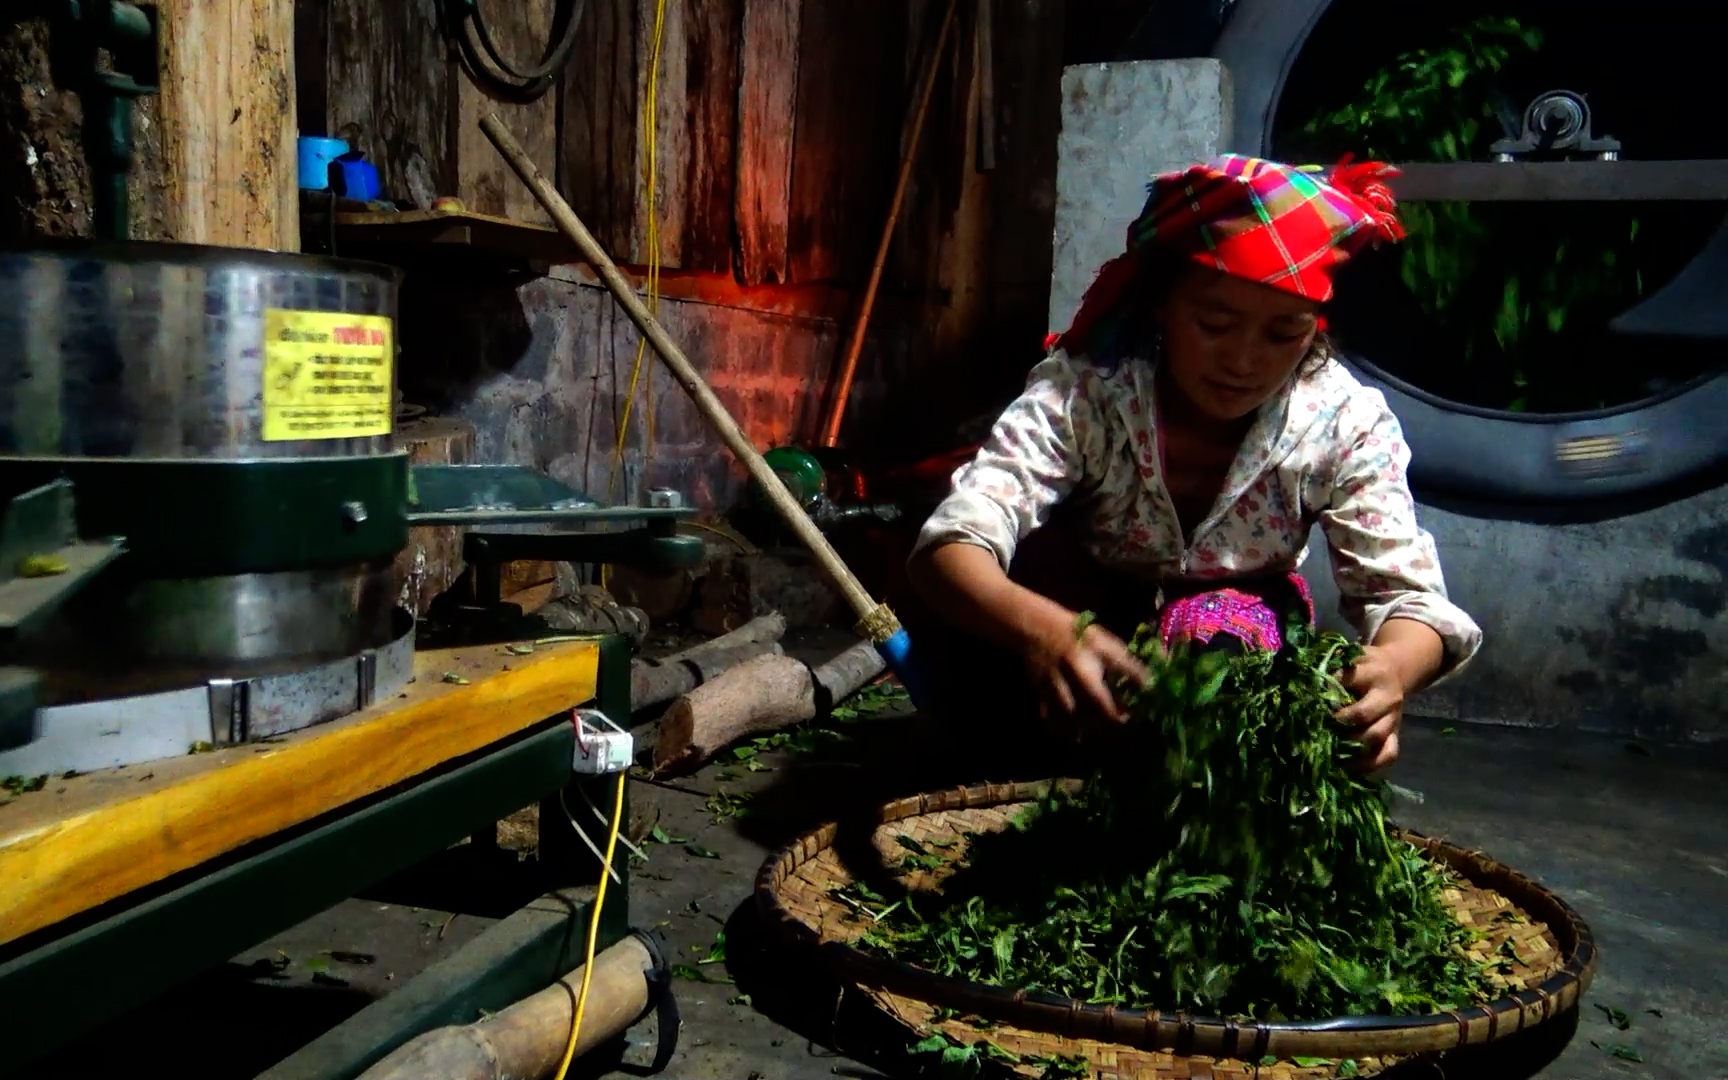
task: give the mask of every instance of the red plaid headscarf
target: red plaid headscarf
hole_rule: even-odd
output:
[[[1095,354],[1115,335],[1121,321],[1120,303],[1139,272],[1141,254],[1152,244],[1221,271],[1320,302],[1333,296],[1333,274],[1344,261],[1371,244],[1402,239],[1405,233],[1396,216],[1394,199],[1384,181],[1397,171],[1380,162],[1353,163],[1348,157],[1325,174],[1237,154],[1154,178],[1142,214],[1129,226],[1126,253],[1106,264],[1084,296],[1079,313],[1066,333],[1051,335],[1046,345]]]

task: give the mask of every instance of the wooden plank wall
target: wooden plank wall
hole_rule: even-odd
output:
[[[905,144],[907,113],[948,0],[701,0],[588,0],[574,51],[556,93],[553,122],[513,127],[553,139],[529,149],[549,155],[559,188],[616,261],[639,270],[649,261],[646,108],[658,26],[653,145],[659,252],[668,292],[734,312],[752,310],[792,317],[772,325],[823,344],[785,353],[810,358],[805,402],[790,411],[813,425],[828,389],[823,383],[871,264]],[[1059,0],[962,0],[874,315],[861,380],[911,389],[909,416],[939,444],[962,410],[988,410],[1016,385],[1039,353],[1048,276],[1064,6]],[[387,186],[406,175],[400,156],[418,150],[430,170],[480,209],[496,209],[467,128],[476,116],[449,58],[428,44],[429,0],[405,0],[379,15],[370,0],[300,0],[330,6],[329,24],[357,27],[369,17],[373,73],[353,74],[362,54],[338,58],[336,42],[322,71],[333,129],[352,124],[382,156]],[[532,327],[500,327],[487,341],[523,341],[523,359],[542,353],[541,335],[575,317],[568,311],[535,316]],[[757,332],[730,334],[702,330],[700,347],[729,354],[702,358],[731,378],[747,358],[733,355]],[[524,59],[545,48],[547,35],[524,16],[500,49]],[[618,346],[627,369],[635,332],[623,327],[620,347],[607,335],[589,336],[609,371]],[[505,25],[502,0],[481,0],[495,28]],[[554,0],[524,0],[516,6],[549,17]],[[729,316],[713,313],[687,326],[721,327]],[[857,405],[866,424],[873,395]],[[505,212],[528,216],[520,202]]]
[[[302,131],[345,139],[376,163],[386,196],[406,202],[415,185],[409,175],[418,172],[439,194],[457,191],[455,136],[456,94],[439,20],[438,0],[397,0],[386,4],[345,0],[297,0],[296,14]]]
[[[798,98],[801,0],[744,0],[740,69],[735,216],[739,250],[736,270],[742,284],[787,283],[787,240],[793,160],[794,125]]]

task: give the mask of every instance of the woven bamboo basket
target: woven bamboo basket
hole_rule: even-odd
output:
[[[904,836],[931,846],[949,860],[941,869],[894,874],[910,890],[932,889],[963,860],[969,835],[1002,830],[1017,810],[1058,786],[1074,791],[1078,780],[980,786],[902,799],[887,805],[855,832],[833,823],[806,835],[766,861],[756,880],[756,900],[767,924],[798,948],[810,950],[837,978],[854,985],[917,1038],[940,1030],[966,1046],[985,1040],[1018,1055],[1084,1057],[1097,1080],[1192,1080],[1203,1077],[1284,1080],[1374,1075],[1404,1061],[1498,1040],[1575,1010],[1595,971],[1595,950],[1589,929],[1568,904],[1529,878],[1481,854],[1402,830],[1401,835],[1458,873],[1465,883],[1445,895],[1460,921],[1485,932],[1473,948],[1484,960],[1510,942],[1515,961],[1493,977],[1506,991],[1496,1001],[1452,1012],[1419,1016],[1356,1016],[1297,1022],[1245,1022],[1093,1005],[1044,993],[1002,988],[950,977],[866,953],[853,945],[866,924],[833,893],[856,879],[841,849],[856,837],[879,872],[897,865],[904,853],[895,837]],[[1019,1067],[1021,1075],[1038,1076],[1038,1068]]]

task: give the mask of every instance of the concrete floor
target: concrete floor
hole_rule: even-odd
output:
[[[1449,729],[1413,720],[1395,782],[1423,794],[1422,804],[1400,806],[1398,818],[1412,827],[1482,849],[1538,878],[1574,904],[1595,931],[1602,956],[1598,974],[1569,1044],[1457,1063],[1444,1075],[1599,1080],[1626,1077],[1728,1080],[1728,1041],[1719,1030],[1728,1009],[1728,753],[1695,749],[1631,749],[1619,742],[1513,730]],[[753,876],[769,850],[843,807],[949,784],[966,751],[931,741],[931,725],[910,717],[886,717],[853,726],[857,736],[839,752],[805,757],[764,756],[769,772],[713,765],[674,786],[634,785],[633,807],[691,845],[654,846],[632,881],[631,910],[638,926],[656,926],[707,982],[676,983],[684,1025],[667,1080],[777,1080],[894,1075],[896,1056],[869,1052],[883,1041],[868,1012],[803,967],[790,964],[759,931],[750,901]],[[44,1077],[110,1076],[157,1060],[182,1076],[246,1078],[466,941],[516,901],[467,873],[439,870],[346,903],[269,942],[31,1074]],[[639,1076],[655,1039],[651,1022],[631,1032],[621,1058],[591,1064],[583,1076]],[[753,793],[748,817],[719,820],[704,807],[714,792]],[[726,962],[698,966],[725,930]],[[1616,1031],[1602,1009],[1623,1010],[1632,1026]],[[1635,1050],[1639,1064],[1611,1056],[1615,1045]],[[439,892],[456,875],[470,888]],[[284,971],[259,973],[285,957]]]

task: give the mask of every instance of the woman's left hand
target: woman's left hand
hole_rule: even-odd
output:
[[[1358,698],[1354,703],[1338,711],[1335,716],[1340,722],[1360,730],[1354,737],[1364,745],[1364,760],[1367,771],[1377,771],[1392,764],[1399,754],[1399,736],[1405,692],[1405,682],[1400,665],[1387,648],[1369,645],[1354,665],[1341,674],[1341,683]]]
[[[1421,622],[1395,616],[1387,620],[1353,666],[1342,673],[1341,682],[1358,700],[1335,713],[1337,719],[1347,725],[1361,729],[1354,737],[1364,745],[1364,765],[1371,772],[1390,766],[1398,757],[1402,709],[1406,696],[1427,686],[1440,670],[1444,657],[1444,644],[1438,633]]]

